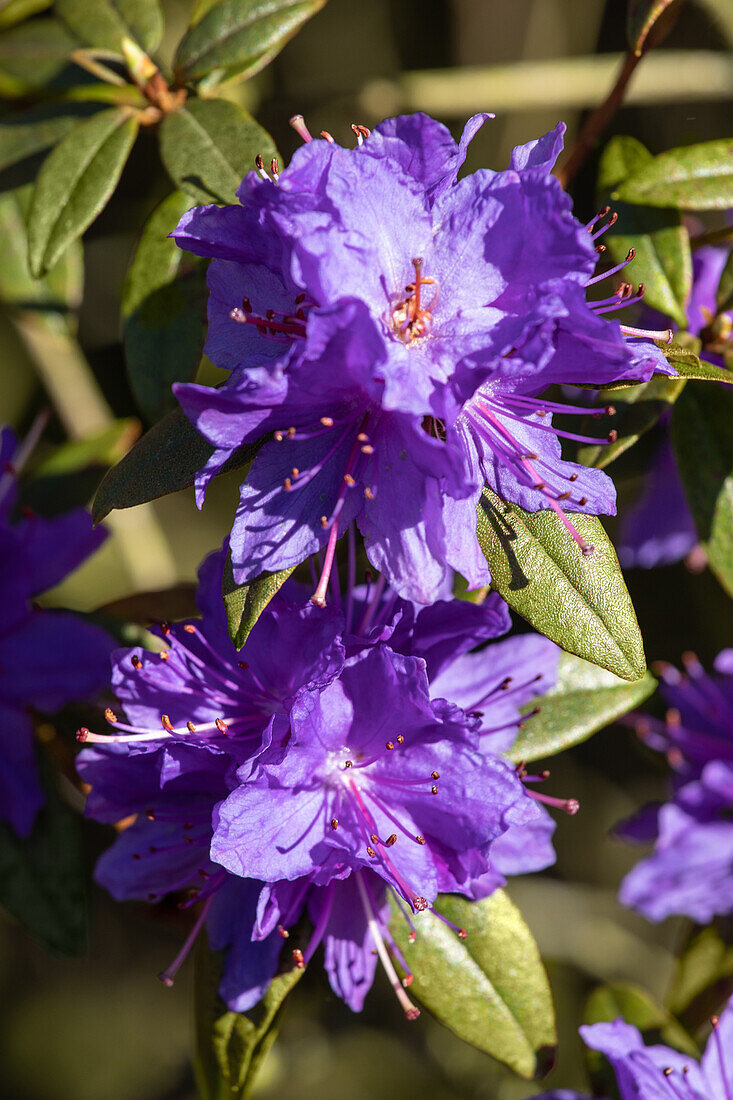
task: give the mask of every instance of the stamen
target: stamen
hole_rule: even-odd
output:
[[[668,343],[673,342],[673,333],[671,329],[663,330],[654,330],[637,328],[633,328],[629,326],[620,325],[621,332],[628,336],[661,341]]]
[[[575,799],[562,799],[553,797],[534,790],[528,790],[527,794],[534,799],[547,805],[561,810],[572,816],[578,813],[580,806],[579,802]]]
[[[355,872],[356,881],[370,933],[381,962],[389,981],[408,1020],[417,1019],[420,1014],[419,1010],[406,994],[394,968],[382,936],[374,910],[366,889],[361,872]]]
[[[207,914],[215,895],[211,893],[202,907],[201,911],[183,945],[171,964],[157,976],[166,987],[173,987],[175,976],[190,952],[203,925]]]

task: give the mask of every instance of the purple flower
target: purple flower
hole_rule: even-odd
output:
[[[98,547],[105,537],[103,529],[94,529],[87,511],[78,509],[50,519],[26,512],[17,522],[10,521],[16,494],[16,478],[28,448],[18,448],[14,434],[7,428],[0,430],[0,672],[0,818],[22,836],[28,835],[44,800],[37,773],[34,745],[32,710],[50,712],[75,699],[82,699],[101,688],[107,681],[112,640],[99,628],[65,611],[42,610],[30,603],[35,597],[63,579]]]
[[[720,1018],[713,1017],[713,1030],[699,1064],[688,1056],[665,1046],[645,1046],[638,1030],[619,1019],[611,1023],[601,1023],[580,1028],[580,1033],[587,1045],[605,1055],[613,1067],[622,1100],[636,1100],[640,1096],[647,1100],[729,1100],[733,1093],[733,1001],[729,1002]]]
[[[670,666],[662,666],[662,696],[669,708],[664,722],[644,716],[636,723],[637,732],[652,747],[665,753],[674,773],[672,798],[662,806],[649,806],[618,829],[626,839],[655,843],[652,854],[638,863],[621,884],[620,902],[643,913],[649,919],[659,921],[673,914],[683,914],[704,925],[715,916],[733,914],[733,821],[729,820],[733,804],[733,650],[723,650],[715,660],[715,674],[707,674],[692,654],[685,658],[686,676]]]
[[[369,558],[401,596],[428,604],[440,596],[454,568],[476,588],[489,582],[487,567],[476,538],[476,506],[485,483],[524,508],[612,513],[614,489],[606,474],[562,460],[559,437],[579,438],[552,426],[553,413],[586,412],[538,398],[554,382],[602,383],[670,370],[650,337],[600,316],[622,304],[618,296],[589,306],[584,296],[597,260],[596,241],[609,225],[580,225],[551,169],[561,147],[564,126],[514,151],[508,171],[483,170],[457,181],[467,144],[488,115],[471,118],[457,147],[445,128],[423,114],[387,120],[371,134],[358,127],[359,148],[343,149],[330,137],[313,142],[301,119],[295,124],[307,143],[273,182],[262,169],[246,177],[239,191],[240,207],[199,207],[186,214],[173,235],[182,248],[211,258],[208,357],[231,374],[217,390],[193,384],[176,385],[176,394],[190,419],[217,450],[196,480],[199,505],[209,481],[240,443],[271,436],[259,452],[244,483],[230,541],[237,582],[298,563],[325,545],[326,561],[315,599],[323,602],[337,537],[356,519],[364,537]]]
[[[666,413],[659,422],[658,441],[648,465],[640,495],[621,517],[617,551],[623,567],[651,568],[676,562],[686,557],[698,543],[698,534],[680,477],[669,436],[671,413]],[[716,312],[716,292],[728,255],[728,249],[706,245],[693,253],[693,280],[691,294],[686,307],[687,331],[696,336],[709,326]],[[724,366],[722,357],[706,350],[705,357],[716,365]],[[648,322],[657,323],[649,310]]]
[[[720,1017],[712,1017],[713,1029],[700,1063],[664,1045],[645,1046],[640,1031],[620,1018],[612,1022],[580,1027],[580,1034],[591,1049],[601,1052],[609,1061],[615,1073],[621,1100],[705,1100],[730,1100],[733,1095],[733,998]],[[535,1100],[586,1100],[585,1095],[569,1090],[558,1090],[538,1096]]]
[[[292,951],[296,965],[306,965],[322,941],[330,985],[357,1011],[374,977],[376,950],[408,1016],[417,1014],[394,970],[393,957],[410,972],[388,930],[390,893],[411,922],[443,890],[483,898],[513,874],[545,867],[555,859],[550,840],[554,825],[541,802],[557,803],[525,786],[542,777],[522,776],[498,754],[511,745],[521,719],[518,707],[554,683],[559,651],[544,639],[525,636],[492,645],[490,653],[468,650],[505,632],[510,624],[505,605],[494,595],[481,606],[456,601],[418,610],[387,590],[383,580],[340,593],[326,612],[308,603],[300,586],[288,583],[263,612],[240,656],[229,640],[220,600],[224,550],[203,563],[198,596],[203,618],[193,623],[163,625],[158,632],[167,645],[158,655],[138,649],[115,654],[113,682],[125,716],[107,711],[113,734],[79,733],[89,745],[78,757],[79,774],[91,787],[86,814],[106,823],[138,815],[99,862],[95,876],[116,897],[158,899],[167,892],[195,887],[201,910],[188,939],[162,979],[170,982],[204,922],[213,947],[228,950],[221,994],[238,1011],[256,1003],[277,967],[282,943],[304,912],[314,925],[309,943]]]

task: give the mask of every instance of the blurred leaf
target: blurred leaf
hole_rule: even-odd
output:
[[[538,706],[539,713],[523,722],[518,736],[507,756],[513,761],[532,761],[550,756],[583,741],[645,701],[656,689],[656,679],[648,671],[642,679],[632,683],[620,679],[611,673],[575,656],[565,653],[561,655],[557,683],[545,694],[537,697],[523,709],[525,713]]]
[[[726,312],[733,310],[733,249],[729,254],[717,289],[716,298],[717,313]]]
[[[627,11],[627,36],[629,47],[637,56],[641,56],[645,48],[647,38],[658,20],[672,9],[677,0],[629,0],[629,5]]]
[[[21,96],[52,83],[69,64],[69,54],[79,44],[58,20],[52,17],[41,17],[11,28],[0,35],[0,94],[10,97]]]
[[[203,438],[180,408],[172,411],[150,429],[105,477],[99,487],[92,506],[94,523],[99,523],[114,509],[132,507],[191,486],[197,473],[207,463],[215,448]],[[249,464],[259,448],[260,442],[243,444],[222,468],[222,473]]]
[[[44,105],[25,111],[21,114],[6,115],[0,119],[0,171],[44,151],[57,143],[78,123],[80,108],[69,105],[50,107]],[[86,108],[85,114],[91,113],[90,108]]]
[[[29,213],[28,228],[30,269],[35,276],[43,275],[59,258],[72,241],[76,240],[97,217],[113,193],[138,131],[138,121],[129,108],[115,108],[101,112],[79,125],[60,142],[45,161],[38,178]]]
[[[440,895],[434,908],[468,934],[463,941],[429,909],[414,919],[418,937],[410,943],[410,928],[394,901],[390,930],[414,977],[409,991],[459,1037],[507,1065],[524,1078],[543,1075],[552,1067],[556,1038],[553,1003],[549,983],[535,942],[518,909],[502,889],[476,903],[455,895]]]
[[[0,0],[0,29],[4,29],[22,21],[31,16],[50,7],[53,0]]]
[[[719,1009],[720,1001],[717,992],[719,986],[728,984],[733,976],[733,946],[726,943],[716,928],[712,926],[700,930],[694,935],[677,962],[671,987],[665,999],[670,1011],[680,1017],[706,994],[711,994],[712,1002],[706,1003],[699,1014],[704,1019]]]
[[[612,198],[636,204],[644,204],[655,207],[672,207],[685,210],[727,209],[733,205],[733,139],[721,139],[694,145],[670,149],[656,156],[646,165],[623,181],[614,193]]]
[[[674,407],[672,421],[672,441],[685,491],[710,567],[729,594],[733,597],[733,430],[733,391],[727,388],[692,383],[687,385],[685,395]]]
[[[175,185],[199,203],[235,203],[236,192],[246,174],[253,169],[256,155],[261,152],[266,165],[277,153],[272,138],[243,108],[233,102],[222,100],[193,99],[179,110],[164,117],[160,132],[161,154],[165,166]]]
[[[611,1022],[620,1017],[643,1033],[654,1033],[649,1039],[653,1042],[662,1042],[698,1059],[699,1051],[694,1041],[676,1019],[647,991],[631,983],[618,982],[598,987],[593,991],[588,999],[584,1016],[584,1023]]]
[[[29,187],[24,189],[0,195],[0,227],[4,244],[3,259],[0,269],[0,294],[6,304],[19,309],[45,309],[67,313],[76,309],[81,302],[83,282],[83,262],[80,242],[73,242],[42,280],[33,279],[28,269],[28,244],[26,226],[26,215],[31,196]]]
[[[295,566],[275,573],[262,573],[249,584],[237,585],[233,577],[230,552],[228,552],[223,577],[223,596],[230,637],[238,651],[243,647],[258,618],[270,601],[292,573]]]
[[[676,401],[684,388],[686,380],[657,374],[644,384],[620,390],[616,396],[611,390],[604,393],[613,399],[615,414],[590,419],[581,426],[581,434],[597,434],[601,439],[613,428],[619,433],[615,442],[596,445],[583,445],[578,452],[578,460],[586,465],[601,469],[608,465],[638,441],[641,436],[655,425],[659,419]]]
[[[81,41],[89,45],[121,53],[121,38],[126,37],[132,38],[148,52],[155,50],[161,41],[164,23],[162,10],[157,0],[56,0],[56,10],[60,16]]]
[[[696,353],[678,344],[662,345],[662,350],[669,363],[675,367],[680,378],[724,383],[728,385],[733,385],[733,372],[700,359]]]
[[[205,331],[206,309],[205,263],[198,258],[181,250],[167,235],[174,229],[183,213],[193,205],[191,198],[180,192],[174,192],[155,208],[145,224],[122,293],[122,315],[125,320],[124,341],[129,381],[137,402],[149,421],[155,421],[177,405],[171,389],[173,382],[192,380],[199,364]]]
[[[31,471],[33,477],[45,477],[73,473],[89,466],[109,466],[120,460],[140,433],[140,424],[135,418],[128,418],[114,421],[101,432],[93,436],[78,440],[70,440],[56,448],[52,453],[37,464],[33,465]]]
[[[179,44],[174,61],[174,70],[179,83],[188,83],[213,75],[216,83],[234,77],[244,78],[251,76],[270,62],[308,19],[324,6],[326,0],[219,0],[199,5],[195,13],[195,21]]]
[[[613,264],[623,263],[630,249],[636,249],[635,259],[624,271],[624,279],[632,276],[645,287],[645,303],[671,317],[682,328],[686,327],[685,307],[692,285],[692,261],[688,232],[682,225],[678,214],[619,203],[616,207],[618,221],[614,231],[603,238]],[[618,135],[610,140],[603,153],[599,167],[598,191],[604,197],[628,177],[643,170],[654,159],[642,144],[632,137]]]
[[[0,903],[20,922],[54,951],[67,955],[80,955],[85,948],[87,932],[87,902],[84,860],[78,819],[61,800],[49,765],[44,758],[41,762],[41,773],[46,800],[29,837],[19,838],[6,823],[0,823]]]
[[[294,968],[275,977],[263,999],[246,1014],[227,1011],[218,994],[221,971],[220,956],[212,952],[202,935],[197,945],[196,964],[195,1012],[196,1032],[196,1079],[203,1100],[249,1100],[259,1067],[277,1035],[288,995],[304,974],[304,969]]]
[[[508,505],[487,488],[478,509],[477,537],[489,564],[493,586],[522,617],[563,648],[630,681],[641,679],[647,668],[636,616],[612,546],[597,516],[572,513],[569,518],[579,533],[594,549],[587,557],[554,512],[547,510],[529,513],[514,505]]]

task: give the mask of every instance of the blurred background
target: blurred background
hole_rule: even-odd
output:
[[[385,115],[424,108],[459,134],[466,117],[479,110],[497,112],[472,144],[468,168],[506,166],[511,148],[566,120],[570,145],[586,111],[605,98],[625,48],[625,4],[611,0],[331,0],[263,73],[229,92],[270,130],[286,162],[299,141],[286,122],[294,112],[304,113],[313,133],[325,128],[346,144],[352,121],[372,126]],[[9,1100],[194,1100],[190,964],[169,991],[154,979],[176,952],[186,923],[174,906],[116,905],[91,886],[92,921],[88,952],[78,961],[51,957],[9,919],[0,918],[0,1096]],[[543,1087],[585,1087],[584,1061],[577,1033],[586,996],[599,980],[632,979],[661,996],[671,977],[674,954],[688,930],[681,921],[655,927],[617,907],[614,891],[637,853],[608,836],[611,825],[666,789],[665,771],[628,730],[616,726],[553,763],[552,793],[579,798],[581,813],[558,822],[556,867],[509,885],[549,964],[562,1039],[557,1067]],[[120,334],[120,294],[142,221],[171,188],[149,134],[137,143],[115,197],[85,237],[84,284],[77,341],[40,347],[24,338],[4,304],[0,310],[0,420],[26,432],[40,406],[50,401],[55,411],[36,461],[66,439],[100,433],[122,417],[129,421],[116,446],[125,447],[144,426],[128,383]],[[542,1088],[516,1079],[424,1015],[409,1026],[379,973],[363,1015],[355,1017],[333,997],[317,966],[312,966],[291,1001],[279,1039],[263,1070],[258,1092],[263,1098],[381,1100],[402,1097],[522,1100]],[[733,1],[687,0],[663,45],[644,60],[608,133],[632,133],[653,151],[728,135],[733,91]],[[200,514],[189,491],[110,517],[111,538],[99,553],[46,600],[87,612],[134,594],[193,583],[198,563],[228,532],[237,490],[236,476],[217,480]],[[733,607],[711,573],[691,574],[682,565],[627,573],[650,662],[693,649],[707,662],[733,638]],[[68,764],[82,714],[70,711],[40,730],[51,751]],[[595,212],[596,149],[571,188],[581,221]],[[192,0],[164,0],[167,19],[164,59],[185,29]],[[643,451],[640,446],[612,469],[622,495],[633,491]],[[40,479],[32,503],[60,510],[74,502],[64,497],[63,478],[46,487]],[[0,75],[22,73],[31,60],[5,48],[0,37]],[[97,826],[86,829],[88,866],[109,840],[108,832]],[[200,379],[214,381],[217,371],[205,367]],[[1,190],[15,185],[0,172]],[[90,474],[89,497],[100,476]]]

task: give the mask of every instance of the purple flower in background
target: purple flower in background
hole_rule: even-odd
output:
[[[608,1059],[615,1073],[621,1100],[715,1100],[730,1100],[733,1095],[733,998],[728,1003],[721,1016],[712,1018],[713,1029],[700,1062],[664,1045],[645,1046],[640,1031],[620,1018],[610,1023],[601,1023],[580,1027],[580,1034],[590,1048],[600,1052]],[[586,1100],[585,1095],[569,1090],[559,1090],[537,1096],[536,1100]]]
[[[647,468],[640,495],[621,517],[617,550],[623,567],[651,568],[679,561],[692,551],[698,541],[697,530],[678,471],[669,433],[671,415],[668,411],[660,420],[657,433],[658,441]],[[691,295],[686,308],[687,330],[696,337],[708,326],[716,313],[716,293],[729,251],[723,247],[705,246],[693,252],[693,279]],[[706,350],[703,357],[718,366],[725,366],[722,357]]]
[[[115,897],[157,900],[168,891],[194,888],[201,908],[187,941],[162,980],[171,981],[204,922],[214,949],[228,949],[221,994],[238,1011],[256,1004],[276,969],[283,941],[304,912],[314,925],[310,942],[292,953],[296,965],[306,965],[322,941],[329,980],[337,994],[358,1011],[373,980],[377,952],[408,1016],[417,1014],[394,970],[392,957],[410,972],[388,930],[390,892],[410,922],[444,890],[482,898],[504,883],[505,875],[540,869],[553,862],[552,824],[543,802],[574,812],[578,805],[540,795],[525,785],[542,778],[522,775],[499,755],[511,745],[521,720],[519,707],[555,682],[558,649],[541,637],[520,637],[493,644],[489,652],[468,650],[507,631],[510,624],[506,606],[494,595],[481,606],[456,601],[418,610],[387,590],[384,581],[346,589],[326,612],[307,603],[301,586],[288,582],[260,616],[240,656],[229,640],[220,597],[224,551],[210,557],[201,568],[198,598],[202,620],[161,626],[162,653],[124,650],[115,655],[113,682],[125,716],[108,711],[109,736],[80,731],[79,774],[91,786],[87,815],[108,823],[138,814],[99,862],[95,876]]]
[[[665,753],[673,771],[673,793],[669,802],[647,807],[617,830],[627,839],[655,843],[652,854],[638,863],[621,884],[620,902],[643,913],[649,919],[657,921],[674,914],[683,914],[703,925],[715,916],[733,914],[733,681],[733,649],[720,652],[713,674],[707,674],[693,654],[685,657],[686,676],[669,665],[662,666],[661,694],[669,708],[664,722],[643,716],[635,728],[648,745]]]
[[[601,316],[623,304],[618,296],[590,305],[585,296],[597,259],[596,239],[609,227],[600,216],[585,227],[572,216],[570,200],[550,172],[562,144],[563,126],[514,151],[507,171],[482,170],[457,181],[469,142],[488,115],[471,118],[457,146],[444,126],[420,114],[385,121],[371,134],[357,126],[358,148],[344,150],[327,134],[314,142],[300,118],[295,126],[307,141],[284,172],[249,174],[239,190],[240,206],[196,208],[185,215],[173,235],[182,248],[211,258],[207,356],[231,375],[217,390],[189,383],[174,387],[187,416],[217,449],[196,480],[199,504],[209,481],[240,444],[270,435],[248,473],[230,540],[236,581],[296,564],[325,545],[324,570],[314,598],[323,603],[337,538],[354,519],[363,533],[369,558],[402,597],[429,604],[442,594],[452,569],[460,572],[474,589],[489,582],[487,567],[476,538],[476,506],[485,483],[526,509],[554,508],[589,553],[563,510],[613,513],[614,486],[604,473],[562,460],[559,437],[579,438],[553,427],[552,414],[587,411],[539,399],[551,383],[602,383],[670,370],[648,332],[623,327]]]
[[[44,610],[32,605],[33,598],[59,582],[91,554],[106,537],[103,529],[94,530],[88,513],[81,508],[49,519],[27,512],[16,522],[10,520],[16,496],[16,477],[34,442],[33,435],[19,448],[13,432],[6,428],[0,430],[0,645],[0,818],[21,835],[28,835],[44,800],[37,773],[34,745],[32,710],[51,712],[74,699],[83,699],[107,683],[112,639],[99,628],[66,611]]]

